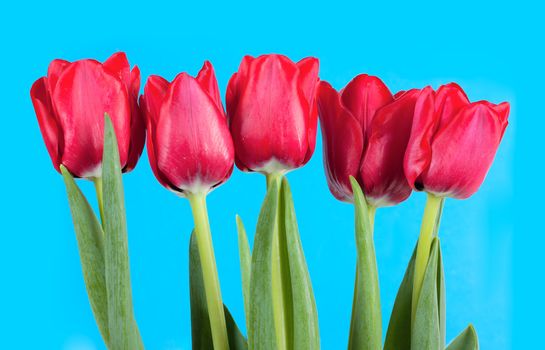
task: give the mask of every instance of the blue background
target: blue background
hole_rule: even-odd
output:
[[[543,9],[526,2],[470,1],[435,3],[334,2],[297,4],[282,1],[239,4],[135,2],[120,4],[99,1],[84,2],[5,4],[0,15],[2,87],[1,188],[0,283],[0,349],[103,349],[87,299],[63,181],[53,169],[44,146],[29,97],[30,84],[45,73],[53,58],[77,59],[91,57],[103,60],[116,50],[126,51],[132,64],[138,64],[144,76],[157,73],[170,79],[183,70],[195,75],[206,58],[214,64],[222,92],[244,54],[285,53],[295,60],[311,55],[321,58],[321,77],[340,89],[355,75],[363,72],[380,76],[393,91],[455,81],[463,86],[472,100],[509,101],[512,106],[510,124],[493,165],[480,191],[467,201],[447,200],[441,231],[447,282],[447,331],[449,341],[471,321],[476,326],[483,349],[534,348],[534,335],[542,332],[543,254],[542,205],[544,112],[542,108],[543,54]],[[192,225],[189,204],[161,187],[153,177],[145,154],[134,172],[124,176],[128,216],[132,280],[135,313],[148,349],[190,349],[190,324],[188,290],[188,238]],[[346,347],[352,298],[355,255],[352,206],[336,201],[327,190],[322,164],[320,137],[315,155],[305,168],[289,173],[303,242],[318,304],[323,349],[341,349]],[[244,324],[234,217],[238,212],[252,232],[264,193],[264,179],[258,174],[244,174],[236,170],[229,181],[209,196],[209,207],[224,299],[242,328]],[[423,193],[414,193],[406,203],[377,211],[376,243],[385,326],[401,279],[417,237],[424,200]],[[91,184],[79,183],[94,203]]]

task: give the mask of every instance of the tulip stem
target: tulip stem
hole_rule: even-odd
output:
[[[195,224],[195,229],[199,254],[201,263],[206,297],[214,348],[216,350],[229,350],[229,345],[224,310],[222,299],[212,241],[211,233],[206,205],[206,194],[190,194],[188,197],[191,207]]]
[[[102,225],[103,225],[104,215],[103,193],[102,179],[101,177],[96,177],[92,180],[93,182],[95,187],[95,191],[97,196],[97,200],[98,204],[100,217]]]
[[[412,323],[414,323],[417,307],[425,272],[429,257],[433,237],[436,236],[442,210],[444,199],[429,193],[428,194],[421,225],[420,235],[418,241],[415,262],[415,266],[413,283],[412,306]]]
[[[368,211],[371,233],[374,234],[374,224],[376,211],[376,207],[369,204],[368,205]]]
[[[289,269],[287,257],[286,237],[280,235],[285,235],[285,231],[281,227],[281,204],[279,200],[277,208],[277,220],[273,234],[272,247],[272,278],[271,282],[273,305],[273,313],[276,336],[276,349],[281,350],[288,349],[288,335],[290,330],[287,329],[289,314],[291,306],[289,304],[291,288],[289,284]],[[282,173],[266,174],[267,188],[268,190],[279,181],[282,179]]]

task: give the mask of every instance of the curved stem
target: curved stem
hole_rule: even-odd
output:
[[[102,178],[101,177],[97,177],[92,179],[93,182],[95,187],[95,191],[97,196],[97,200],[98,204],[101,223],[103,226],[104,215],[103,194]]]
[[[434,196],[433,194],[428,193],[426,204],[422,220],[421,228],[417,246],[413,284],[412,305],[412,322],[415,318],[418,300],[420,294],[426,268],[428,261],[433,238],[437,233],[437,229],[443,205],[443,198]]]
[[[190,194],[188,197],[191,207],[195,224],[195,229],[199,254],[201,263],[208,311],[214,347],[215,350],[229,350],[229,345],[224,310],[218,276],[211,234],[206,205],[206,194]]]

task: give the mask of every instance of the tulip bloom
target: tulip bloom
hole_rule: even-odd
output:
[[[396,204],[406,199],[411,194],[411,189],[405,178],[403,170],[403,159],[411,128],[414,108],[419,91],[415,89],[404,92],[399,92],[394,97],[384,83],[377,77],[362,74],[353,79],[341,92],[337,92],[329,83],[321,81],[318,88],[318,106],[324,145],[324,161],[329,188],[337,199],[349,202],[353,200],[352,188],[349,179],[350,175],[357,179],[369,203],[376,207]]]
[[[159,76],[150,76],[145,86],[144,94],[141,98],[141,103],[146,115],[148,139],[147,143],[149,160],[154,174],[163,186],[181,195],[189,193],[205,193],[227,180],[233,170],[234,150],[212,65],[206,62],[195,79],[184,72],[179,74],[171,83]]]
[[[477,191],[486,176],[508,123],[509,105],[506,101],[497,105],[484,101],[471,103],[464,92],[455,82],[440,87],[436,92],[430,87],[424,88],[416,104],[413,126],[404,161],[405,174],[410,185],[417,190],[423,190],[440,197],[467,198]]]
[[[319,61],[310,57],[295,63],[285,56],[272,54],[257,57],[245,56],[241,63],[238,72],[233,75],[229,82],[226,97],[227,110],[236,153],[236,164],[241,170],[261,172],[267,174],[286,172],[304,165],[312,156],[315,146],[317,119],[317,111],[315,101],[315,90],[318,79]]]
[[[206,196],[210,190],[226,181],[232,172],[234,165],[234,149],[213,68],[209,62],[205,62],[196,79],[182,72],[171,83],[158,76],[149,76],[141,101],[146,116],[148,135],[148,155],[153,172],[162,185],[180,195],[188,198],[192,209],[195,225],[195,234],[202,267],[203,280],[213,341],[214,349],[228,350],[229,346],[225,318],[206,205]]]
[[[108,113],[113,123],[118,142],[120,160],[123,171],[128,172],[134,168],[143,149],[145,138],[145,124],[140,116],[137,102],[140,85],[140,72],[136,66],[131,70],[125,54],[120,52],[113,55],[103,63],[90,59],[86,59],[72,62],[56,59],[50,63],[47,76],[36,80],[31,89],[31,97],[47,149],[56,170],[60,172],[60,164],[64,165],[74,176],[91,179],[101,177],[104,125],[104,114]]]

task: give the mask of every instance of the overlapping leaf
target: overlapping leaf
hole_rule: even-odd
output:
[[[67,193],[75,230],[81,262],[84,279],[90,303],[98,326],[105,343],[109,344],[108,311],[108,306],[105,273],[104,255],[103,230],[93,210],[72,177],[68,170],[61,165],[61,170],[66,187]]]
[[[206,300],[202,270],[197,243],[196,236],[192,232],[190,241],[189,264],[190,286],[191,317],[192,333],[192,349],[197,350],[206,350],[213,349],[213,345],[210,322]],[[247,343],[226,306],[224,304],[229,346],[230,350],[247,350]]]
[[[244,308],[246,317],[247,329],[249,328],[249,312],[250,308],[249,304],[250,300],[250,287],[251,265],[251,254],[248,240],[245,228],[241,219],[237,214],[236,220],[238,236],[238,241],[240,261],[241,271],[242,287],[244,303]]]
[[[460,334],[447,346],[446,350],[478,350],[479,348],[478,338],[475,330],[473,326],[470,325]]]
[[[126,220],[123,189],[118,149],[115,133],[110,119],[106,114],[105,119],[103,164],[102,174],[104,199],[104,220],[103,224],[105,235],[105,271],[108,305],[108,316],[110,339],[110,348],[115,349],[136,349],[143,348],[139,333],[134,319],[131,292]]]
[[[355,179],[351,177],[351,182],[354,195],[355,215],[355,223],[357,254],[357,271],[350,332],[349,345],[349,349],[357,350],[361,349],[378,350],[382,348],[382,333],[381,320],[380,297],[377,266],[371,224],[369,218],[369,211],[365,197],[359,185]]]
[[[425,273],[421,291],[418,301],[414,322],[411,331],[411,349],[441,349],[441,328],[439,318],[439,312],[437,280],[437,272],[439,257],[439,241],[436,237],[432,243],[430,256],[428,262]]]

